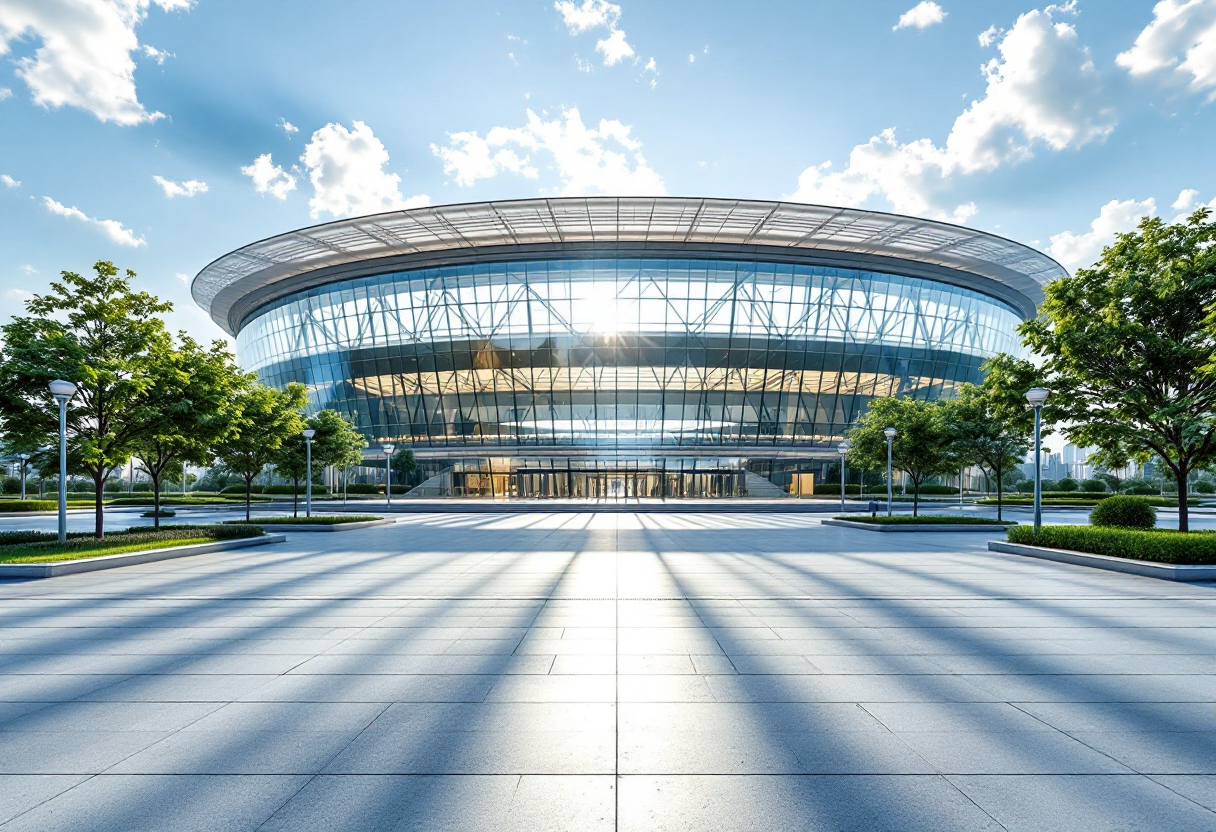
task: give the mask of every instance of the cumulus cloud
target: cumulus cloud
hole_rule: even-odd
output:
[[[984,48],[989,48],[1003,34],[1004,30],[993,25],[978,35],[978,41],[980,46]]]
[[[284,118],[280,117],[278,125],[288,136],[290,136],[298,132],[298,127],[288,121]]]
[[[951,204],[956,175],[984,172],[1029,158],[1038,144],[1057,150],[1078,147],[1107,135],[1113,128],[1113,115],[1106,103],[1100,76],[1074,28],[1051,17],[1069,9],[1052,7],[1023,14],[998,41],[999,56],[982,66],[986,81],[985,94],[959,115],[942,147],[927,138],[900,144],[893,129],[885,130],[851,152],[848,166],[834,172],[828,163],[804,169],[792,200],[857,205],[874,196],[883,196],[896,210],[958,221],[975,214],[973,203]]]
[[[34,102],[49,109],[69,106],[84,109],[102,121],[135,126],[163,117],[162,113],[148,111],[138,99],[134,77],[135,64],[131,54],[141,48],[135,31],[153,4],[166,11],[188,8],[192,0],[0,0],[0,56],[8,53],[12,41],[29,36],[41,42],[33,55],[16,60],[17,74],[28,85]]]
[[[263,194],[268,194],[280,200],[285,200],[288,193],[296,188],[297,182],[295,177],[284,170],[281,166],[274,164],[271,153],[267,153],[259,156],[250,164],[239,169],[242,174],[251,178],[258,193]]]
[[[631,127],[616,120],[601,120],[595,129],[585,125],[577,108],[564,109],[555,119],[547,120],[528,109],[526,125],[518,128],[494,127],[483,136],[475,132],[451,133],[448,146],[431,145],[432,152],[442,160],[445,173],[461,186],[471,186],[478,180],[509,172],[533,179],[539,179],[539,172],[532,155],[543,156],[560,179],[555,192],[561,195],[659,195],[667,193],[662,178],[649,165],[641,151],[641,142],[631,136]]]
[[[940,5],[932,0],[923,0],[902,14],[893,30],[908,28],[924,29],[936,24],[943,22],[947,14]]]
[[[137,247],[145,245],[145,240],[141,237],[137,237],[134,232],[123,226],[120,221],[108,219],[99,219],[88,216],[78,208],[65,206],[48,196],[43,196],[43,202],[45,207],[56,215],[75,219],[100,229],[112,242],[126,246]]]
[[[13,93],[11,89],[6,87],[0,87],[0,101],[3,101],[13,97]]]
[[[657,79],[660,74],[655,58],[651,57],[643,69],[639,77],[644,80],[650,74],[649,82],[650,88],[653,89],[657,87]]]
[[[1142,201],[1130,200],[1112,200],[1102,206],[1098,216],[1091,222],[1089,231],[1081,233],[1067,231],[1051,236],[1048,253],[1071,271],[1078,268],[1091,266],[1099,257],[1104,247],[1113,242],[1118,234],[1134,230],[1142,217],[1156,214],[1155,200],[1150,198]]]
[[[197,194],[207,192],[208,187],[205,182],[198,180],[189,180],[179,183],[154,174],[153,179],[162,189],[166,197],[170,198],[181,197],[192,197]]]
[[[7,174],[0,174],[0,181],[4,186],[6,188],[15,188],[20,187],[22,183],[11,176]]]
[[[1212,0],[1161,0],[1153,9],[1154,18],[1139,34],[1131,49],[1116,56],[1116,62],[1134,76],[1167,73],[1187,83],[1194,92],[1208,92],[1208,101],[1216,100],[1216,3]]]
[[[1178,213],[1171,222],[1177,223],[1185,220],[1195,211],[1201,208],[1207,208],[1216,212],[1216,197],[1206,203],[1202,202],[1200,192],[1196,189],[1183,189],[1171,206]]]
[[[429,204],[429,197],[425,195],[405,197],[400,192],[401,177],[385,170],[390,158],[382,143],[365,123],[355,120],[349,130],[340,124],[330,123],[314,132],[300,159],[307,171],[315,193],[309,203],[311,216],[315,218],[324,212],[337,216],[349,216],[416,207]]]
[[[622,11],[620,6],[603,0],[585,0],[580,5],[572,0],[558,0],[554,5],[571,35],[577,35],[596,29],[606,29],[608,34],[596,42],[596,51],[603,55],[604,66],[613,66],[628,58],[636,58],[635,50],[627,41],[625,32],[619,26]]]

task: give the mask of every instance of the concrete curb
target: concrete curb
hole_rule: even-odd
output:
[[[1179,582],[1216,581],[1216,565],[1178,565],[1157,563],[1075,551],[997,541],[992,541],[987,545],[990,551],[1036,558],[1057,562]]]
[[[379,519],[381,520],[331,524],[260,524],[255,520],[250,521],[247,525],[258,525],[268,531],[272,530],[276,532],[337,532],[354,530],[386,525],[396,524],[396,519]],[[246,525],[243,520],[240,525]]]
[[[215,552],[283,542],[287,539],[284,534],[268,534],[260,537],[227,540],[184,546],[155,549],[51,563],[19,564],[0,564],[0,579],[39,579],[116,568]]]
[[[892,524],[888,525],[830,519],[821,520],[823,525],[837,526],[874,532],[891,533],[942,532],[979,532],[1004,533],[1008,527],[1015,524]]]

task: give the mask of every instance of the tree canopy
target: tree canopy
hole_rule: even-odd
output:
[[[300,432],[285,439],[274,459],[274,463],[281,473],[292,479],[296,497],[292,508],[298,508],[298,496],[299,484],[307,475],[308,453],[302,429],[309,428],[314,430],[311,455],[314,475],[327,466],[343,467],[360,463],[365,440],[355,426],[335,411],[329,409],[320,411],[306,420]]]
[[[15,446],[27,449],[58,442],[58,408],[46,386],[52,379],[73,381],[79,390],[67,409],[67,434],[69,441],[69,470],[87,473],[95,485],[95,536],[103,537],[104,483],[112,472],[124,464],[158,421],[155,383],[157,362],[172,349],[171,339],[159,316],[171,309],[171,304],[131,287],[134,271],[122,273],[109,261],[98,261],[88,277],[65,270],[47,293],[25,301],[26,313],[2,327],[4,346],[0,361],[0,418],[4,426],[4,439]]]
[[[1009,370],[1007,357],[999,357],[986,364],[987,375],[983,386],[961,385],[956,398],[946,401],[946,415],[955,453],[964,464],[975,464],[995,479],[997,484],[997,517],[1002,520],[1003,482],[1005,473],[1024,459],[1030,444],[1031,418],[1025,408],[1009,401],[1005,393]]]
[[[303,430],[304,424],[300,411],[307,401],[304,385],[291,382],[284,391],[256,384],[249,384],[237,392],[233,398],[224,438],[213,446],[213,453],[227,469],[241,476],[245,482],[246,520],[250,515],[250,490],[253,480],[266,466],[275,462],[284,443]]]
[[[913,513],[918,515],[920,488],[931,477],[958,472],[958,457],[946,416],[946,405],[941,401],[927,401],[904,398],[879,398],[871,401],[868,409],[848,435],[852,443],[848,456],[850,463],[866,469],[885,469],[887,458],[885,428],[892,427],[897,431],[892,447],[892,463],[894,468],[905,473],[914,486]]]
[[[1181,223],[1170,225],[1157,218],[1144,218],[1136,231],[1119,235],[1094,266],[1048,284],[1039,317],[1021,326],[1024,341],[1043,361],[1040,371],[1043,385],[1051,389],[1054,415],[1070,424],[1064,431],[1075,445],[1097,447],[1093,460],[1114,467],[1159,456],[1174,476],[1179,492],[1179,530],[1188,530],[1186,487],[1189,472],[1216,460],[1216,225],[1203,208]]]

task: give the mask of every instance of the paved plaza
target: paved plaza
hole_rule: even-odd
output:
[[[859,830],[987,830],[1149,832],[1216,830],[1216,586],[1178,584],[986,552],[985,534],[881,534],[823,526],[810,515],[533,513],[407,515],[391,526],[332,534],[291,534],[286,544],[41,581],[0,583],[0,831],[438,830]]]

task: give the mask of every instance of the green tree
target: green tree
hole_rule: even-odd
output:
[[[283,443],[299,433],[305,427],[299,411],[306,403],[305,387],[299,383],[290,383],[284,391],[256,383],[248,384],[234,396],[224,437],[212,445],[212,453],[228,470],[241,476],[245,485],[246,521],[250,519],[250,490],[253,479],[269,464],[275,462]]]
[[[15,318],[3,328],[4,351],[0,359],[0,413],[5,439],[26,448],[58,442],[58,409],[46,386],[56,377],[75,382],[79,391],[67,409],[67,432],[70,444],[69,472],[83,472],[93,480],[95,497],[95,537],[104,536],[104,481],[128,460],[137,442],[145,437],[157,414],[152,402],[157,362],[171,340],[159,316],[172,308],[147,292],[134,292],[130,284],[136,274],[128,269],[122,276],[113,264],[102,260],[94,265],[92,277],[64,271],[46,295],[36,295],[25,303],[27,315]]]
[[[914,485],[913,515],[918,515],[920,487],[931,477],[948,474],[957,470],[959,458],[951,436],[943,402],[914,400],[905,398],[880,398],[872,400],[867,411],[847,436],[853,443],[848,455],[849,463],[868,470],[885,469],[887,457],[885,431],[889,426],[897,430],[892,449],[892,463],[894,468],[905,473]]]
[[[153,484],[154,524],[158,528],[162,485],[166,482],[181,482],[182,464],[204,465],[211,460],[211,448],[234,428],[229,412],[233,405],[233,396],[249,379],[236,366],[224,343],[214,342],[208,351],[186,334],[180,333],[180,345],[159,357],[153,368],[154,383],[151,403],[150,430],[134,443],[133,451]]]
[[[394,480],[404,487],[409,483],[411,477],[418,467],[414,452],[411,448],[400,448],[394,452],[391,462],[391,466],[394,476]]]
[[[293,515],[298,515],[299,484],[307,475],[308,460],[306,443],[302,434],[302,429],[311,428],[316,432],[312,444],[312,460],[314,472],[318,473],[326,466],[343,466],[356,464],[362,460],[361,450],[365,443],[362,434],[348,421],[333,410],[323,410],[306,420],[299,434],[285,439],[275,459],[275,464],[280,473],[293,480]]]
[[[946,412],[956,451],[965,462],[978,465],[990,482],[995,479],[997,486],[997,517],[1003,520],[1003,498],[1005,474],[1023,460],[1029,448],[1032,418],[1024,407],[1010,406],[1002,392],[1002,364],[1006,358],[998,356],[987,364],[988,375],[982,388],[967,383],[961,387],[957,398],[947,401]]]
[[[1188,531],[1187,480],[1191,471],[1216,459],[1216,223],[1209,222],[1210,211],[1201,208],[1183,223],[1168,225],[1159,218],[1144,218],[1135,232],[1121,234],[1094,266],[1048,284],[1039,317],[1020,326],[1025,343],[1043,359],[1042,372],[1057,412],[1072,424],[1065,430],[1070,440],[1080,446],[1097,446],[1094,461],[1114,467],[1159,455],[1177,483],[1179,500],[1179,531]]]

